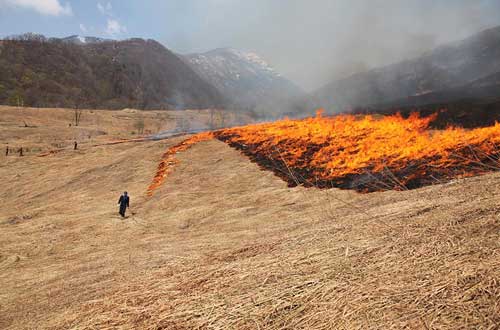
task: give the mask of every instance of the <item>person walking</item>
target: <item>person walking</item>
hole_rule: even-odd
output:
[[[124,192],[120,197],[118,203],[120,205],[119,208],[119,213],[124,219],[126,210],[130,205],[130,199],[127,192]]]

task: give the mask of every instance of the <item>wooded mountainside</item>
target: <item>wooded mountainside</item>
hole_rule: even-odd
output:
[[[31,40],[0,40],[0,104],[32,106],[33,107],[79,107],[117,109],[129,107],[142,109],[183,108],[204,108],[224,106],[224,98],[217,89],[199,77],[192,69],[173,53],[157,42],[152,40],[132,39],[124,41],[110,41],[78,45],[58,39],[49,41]]]

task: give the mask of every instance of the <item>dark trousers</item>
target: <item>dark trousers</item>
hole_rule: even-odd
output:
[[[119,213],[122,217],[125,217],[126,207],[126,205],[125,204],[121,204],[120,206]]]

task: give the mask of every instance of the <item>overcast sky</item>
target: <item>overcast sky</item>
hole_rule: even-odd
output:
[[[0,0],[0,37],[27,32],[36,32],[51,36],[64,36],[75,34],[106,37],[119,39],[137,37],[156,39],[176,52],[200,52],[220,47],[233,47],[258,53],[280,72],[307,90],[312,90],[332,80],[359,70],[386,64],[417,55],[441,43],[460,39],[486,28],[500,25],[500,0],[152,0]]]

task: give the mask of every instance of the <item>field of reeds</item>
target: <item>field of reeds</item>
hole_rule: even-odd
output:
[[[375,192],[365,195],[349,190],[290,187],[271,172],[262,170],[240,152],[217,140],[203,141],[176,155],[178,164],[151,198],[146,194],[165,151],[184,140],[179,137],[170,140],[102,145],[90,148],[84,142],[77,152],[69,148],[43,158],[34,155],[1,157],[0,224],[0,328],[9,329],[496,329],[500,323],[500,174],[495,172],[477,177],[458,179],[413,190]],[[31,135],[22,135],[25,143],[40,136],[42,143],[69,129],[64,121],[38,121]],[[81,129],[106,131],[100,142],[119,137],[121,133],[114,124],[101,120],[99,127],[90,122],[83,124]],[[126,219],[119,218],[116,202],[123,189],[131,194],[131,208]],[[26,130],[12,112],[7,116],[0,112],[0,124],[19,135]]]

